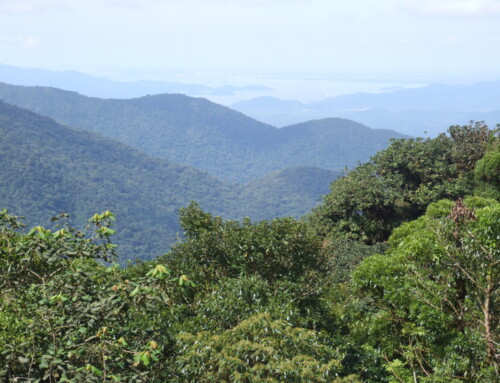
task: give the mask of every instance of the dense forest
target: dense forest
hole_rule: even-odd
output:
[[[115,243],[119,245],[120,262],[136,258],[151,259],[165,252],[176,240],[180,231],[178,220],[178,208],[187,205],[190,200],[196,200],[211,213],[232,219],[248,216],[255,220],[287,216],[299,217],[318,204],[321,195],[327,193],[330,182],[339,176],[340,172],[311,168],[293,168],[280,171],[242,185],[225,183],[199,170],[151,157],[123,144],[87,131],[78,130],[57,124],[55,120],[0,102],[0,162],[0,206],[18,215],[27,215],[26,223],[48,225],[51,217],[63,211],[71,214],[73,224],[83,227],[88,216],[99,210],[111,210],[117,215]]]
[[[64,125],[92,131],[124,143],[149,155],[204,170],[223,181],[235,183],[245,183],[265,176],[270,173],[292,167],[317,167],[338,172],[368,160],[370,156],[387,146],[391,138],[404,138],[402,134],[389,130],[375,130],[353,121],[336,118],[329,118],[286,127],[279,129],[255,120],[231,109],[203,99],[176,94],[163,94],[132,99],[103,99],[86,97],[75,93],[53,88],[39,87],[24,87],[0,83],[0,100],[51,118]]]
[[[500,131],[479,123],[455,127],[433,139],[400,139],[332,183],[321,204],[299,220],[287,217],[261,221],[223,219],[204,210],[195,201],[180,210],[180,221],[184,236],[169,252],[153,260],[120,267],[115,263],[113,212],[106,210],[90,216],[87,227],[79,230],[68,224],[66,215],[55,216],[52,227],[23,228],[22,220],[5,210],[0,213],[0,375],[6,382],[253,382],[421,383],[497,382],[500,370],[499,342],[500,222]]]

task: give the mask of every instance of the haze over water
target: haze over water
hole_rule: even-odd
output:
[[[227,85],[238,86],[260,86],[268,89],[241,91],[228,95],[207,94],[202,96],[212,101],[224,105],[228,105],[243,100],[259,97],[273,97],[285,100],[297,100],[305,103],[331,97],[361,92],[376,93],[399,89],[424,86],[429,84],[421,79],[395,79],[377,78],[373,76],[358,77],[337,75],[327,75],[313,72],[297,74],[282,73],[284,74],[239,74],[227,72],[181,72],[128,70],[120,72],[105,71],[93,74],[119,81],[137,81],[146,80],[176,82],[191,84],[200,84],[215,87]],[[192,96],[200,96],[198,93]]]

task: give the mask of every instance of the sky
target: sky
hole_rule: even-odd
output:
[[[15,66],[61,70],[78,70],[86,73],[145,78],[161,73],[229,73],[233,75],[253,75],[318,79],[391,80],[396,83],[407,82],[469,82],[500,79],[500,0],[351,0],[347,1],[325,0],[0,0],[0,63]]]

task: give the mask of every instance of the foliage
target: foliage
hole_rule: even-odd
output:
[[[221,333],[202,332],[195,334],[181,333],[178,337],[178,346],[181,350],[181,355],[177,361],[179,374],[183,381],[210,382],[337,382],[359,382],[353,376],[342,379],[337,377],[342,368],[340,361],[342,357],[320,334],[313,331],[294,327],[284,320],[272,320],[268,314],[258,314],[240,323],[235,327]]]
[[[227,330],[237,325],[242,321],[258,313],[266,313],[275,319],[283,318],[294,324],[300,324],[301,314],[296,301],[297,297],[291,287],[282,284],[270,283],[257,276],[243,276],[236,278],[225,278],[211,286],[209,291],[199,290],[192,301],[193,316],[182,323],[180,331],[216,331]]]
[[[500,150],[496,149],[498,150],[487,153],[477,164],[475,170],[475,175],[479,180],[488,181],[497,186],[499,185],[500,181]]]
[[[474,187],[473,173],[476,162],[481,160],[495,134],[482,123],[472,123],[466,126],[454,126],[449,129],[450,136],[441,135],[434,139],[408,139],[394,140],[388,148],[377,153],[369,163],[359,166],[332,184],[330,193],[325,197],[323,203],[315,209],[311,219],[321,234],[334,236],[340,234],[348,237],[360,239],[369,244],[386,240],[394,228],[406,221],[414,219],[423,214],[429,204],[443,198],[453,199],[471,194]]]
[[[350,278],[351,272],[367,257],[379,253],[383,253],[387,246],[385,244],[379,243],[370,246],[360,241],[342,237],[341,236],[330,238],[325,238],[321,252],[325,259],[327,275],[326,279],[326,283],[333,285],[347,282]]]
[[[399,381],[410,381],[410,377],[419,376],[419,381],[440,381],[451,382],[467,379],[475,381],[488,381],[499,373],[498,346],[498,289],[500,282],[500,225],[500,204],[494,201],[475,198],[455,203],[451,209],[446,201],[430,206],[427,214],[396,229],[390,239],[390,248],[386,254],[369,257],[353,273],[353,282],[357,293],[372,307],[359,312],[358,320],[352,326],[354,337],[378,352],[381,359],[385,360],[387,368]]]
[[[477,184],[475,192],[486,197],[500,199],[500,139],[499,135],[500,131],[500,124],[495,131],[495,135],[492,139],[490,144],[483,158],[477,161],[474,171],[474,175]]]
[[[190,287],[187,283],[181,284],[165,266],[158,265],[132,279],[126,279],[125,274],[116,266],[105,266],[95,260],[105,261],[113,258],[113,247],[108,240],[114,231],[108,227],[114,215],[109,212],[94,215],[87,231],[81,232],[65,225],[55,232],[38,226],[26,234],[20,234],[13,230],[18,223],[4,211],[1,217],[0,233],[2,297],[0,323],[0,339],[2,343],[1,375],[6,381],[49,382],[113,381],[148,382],[167,375],[166,363],[172,341],[169,329],[172,321],[170,313],[173,302],[182,302]],[[188,281],[187,276],[181,276],[181,280]],[[17,316],[18,320],[7,321]]]
[[[294,281],[314,275],[321,266],[322,259],[319,255],[320,240],[307,225],[292,218],[282,218],[254,223],[245,218],[241,223],[236,221],[224,221],[219,217],[214,217],[203,211],[197,203],[192,202],[188,207],[180,210],[180,221],[187,239],[173,248],[166,261],[178,270],[190,271],[196,275],[196,279],[211,284],[225,277],[237,277],[241,275],[256,275],[269,282],[285,279]]]
[[[182,273],[189,273],[197,282],[200,290],[194,310],[194,321],[210,328],[215,318],[220,328],[226,328],[257,312],[275,313],[274,318],[293,318],[298,325],[315,328],[321,320],[313,315],[304,318],[300,315],[305,311],[321,311],[319,298],[325,271],[325,259],[320,251],[321,241],[306,224],[290,218],[282,218],[254,223],[245,218],[242,222],[226,221],[202,211],[198,204],[192,203],[188,207],[180,210],[180,220],[186,237],[184,241],[173,247],[170,253],[159,259],[170,267]],[[210,318],[206,318],[207,310],[212,312]],[[239,310],[235,305],[234,300],[238,300]],[[221,314],[213,313],[218,310]]]
[[[195,203],[182,211],[182,219],[188,238],[185,243],[207,240],[211,234],[224,232],[225,249],[240,249],[240,254],[228,263],[215,253],[213,263],[210,258],[198,257],[197,249],[181,245],[183,255],[191,257],[192,274],[200,277],[200,283],[184,273],[175,274],[162,262],[170,260],[168,256],[153,263],[141,263],[122,270],[116,265],[108,266],[100,262],[113,260],[115,247],[109,240],[115,231],[109,227],[115,216],[108,211],[93,215],[85,232],[81,232],[67,225],[65,214],[57,219],[58,230],[50,230],[40,226],[23,233],[18,220],[3,210],[0,228],[2,297],[0,327],[2,377],[10,383],[22,379],[28,382],[128,381],[132,382],[185,381],[194,374],[210,375],[209,370],[189,361],[195,356],[186,342],[189,335],[179,335],[188,329],[208,341],[225,340],[216,347],[230,347],[234,336],[241,337],[241,345],[250,345],[244,352],[253,353],[251,343],[269,342],[262,371],[251,370],[241,373],[246,376],[278,381],[284,377],[293,381],[322,381],[357,382],[354,376],[342,377],[341,353],[334,348],[327,333],[318,331],[329,327],[319,299],[319,275],[313,271],[319,266],[319,239],[303,224],[288,218],[255,224],[245,221],[241,224],[231,221],[225,222],[202,211]],[[218,279],[206,279],[205,275],[218,275]],[[268,328],[277,329],[267,337]]]

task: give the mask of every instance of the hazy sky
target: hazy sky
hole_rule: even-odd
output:
[[[290,74],[309,76],[373,76],[427,78],[500,79],[500,0],[351,0],[347,1],[319,0],[0,0],[0,63],[18,66],[54,69],[74,69],[90,73],[116,72],[130,70],[145,71],[214,71],[238,73]]]

